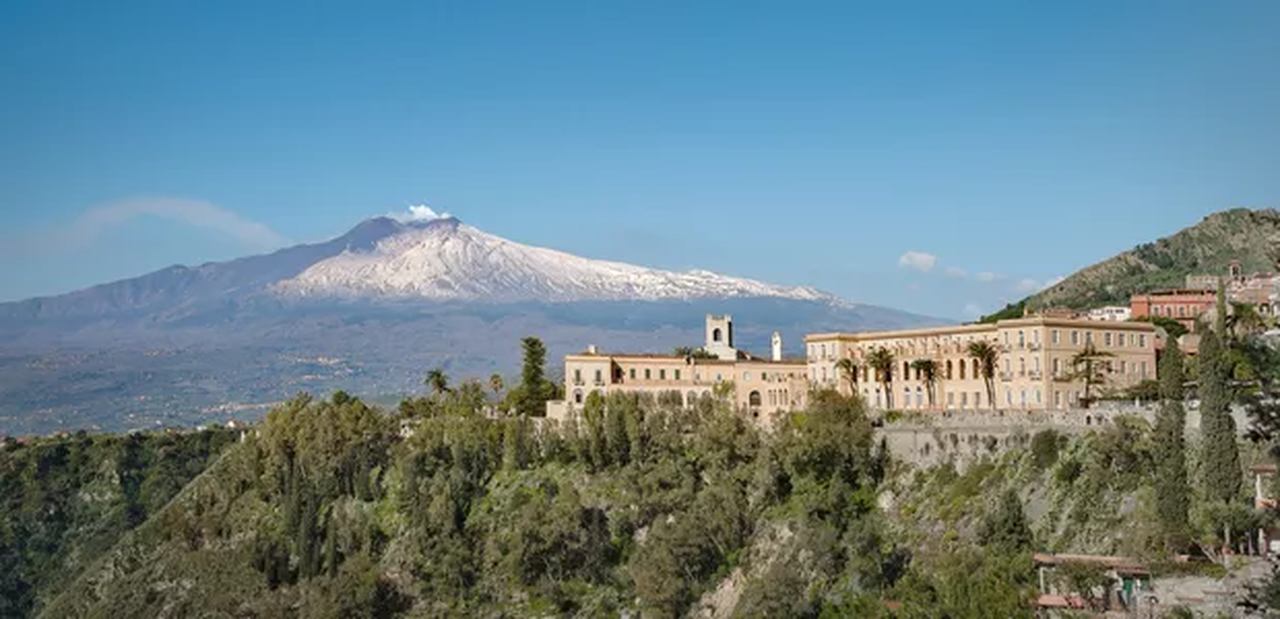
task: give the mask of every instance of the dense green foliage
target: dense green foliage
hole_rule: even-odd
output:
[[[278,408],[204,474],[89,566],[44,611],[45,617],[156,615],[312,616],[609,615],[677,616],[706,605],[736,616],[931,616],[985,617],[995,608],[1010,616],[1028,616],[1030,591],[1029,532],[1016,496],[1002,498],[985,548],[975,540],[935,548],[911,545],[876,505],[891,472],[885,445],[877,445],[859,401],[830,392],[814,393],[810,407],[765,433],[720,400],[705,398],[689,411],[675,397],[593,396],[580,419],[566,424],[486,415],[486,399],[463,387],[405,402],[392,417],[340,392],[326,401],[300,397]]]
[[[1184,542],[1188,529],[1188,512],[1190,505],[1191,493],[1187,477],[1185,430],[1185,413],[1183,407],[1183,356],[1175,339],[1170,339],[1167,343],[1158,368],[1160,403],[1154,430],[1156,476],[1155,480],[1156,510],[1167,546],[1174,549]]]
[[[81,569],[107,550],[127,532],[158,511],[235,437],[234,431],[217,429],[183,433],[135,433],[124,435],[92,435],[83,433],[57,438],[38,439],[26,446],[13,441],[0,450],[0,617],[20,617],[40,608],[72,580]]]
[[[1026,300],[1006,304],[1005,307],[991,314],[982,316],[978,319],[977,323],[995,323],[1001,320],[1020,318],[1024,317],[1026,309]]]
[[[1198,388],[1203,434],[1201,464],[1202,486],[1207,497],[1224,502],[1234,501],[1239,498],[1241,483],[1239,456],[1236,440],[1237,431],[1229,410],[1232,400],[1229,384],[1230,368],[1225,340],[1225,296],[1219,291],[1215,327],[1202,329],[1199,356]]]

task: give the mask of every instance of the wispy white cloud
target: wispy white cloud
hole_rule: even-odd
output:
[[[962,309],[962,315],[967,318],[977,318],[983,315],[984,311],[981,306],[976,303],[970,302],[971,303],[966,303]]]
[[[1003,278],[1003,275],[988,271],[984,271],[976,273],[975,278],[978,282],[988,283],[996,281]]]
[[[968,271],[962,268],[954,266],[946,266],[944,269],[944,274],[950,277],[958,279],[964,279],[968,277]]]
[[[67,226],[51,233],[39,241],[56,249],[75,248],[89,243],[109,229],[141,217],[155,217],[213,231],[232,238],[248,247],[258,250],[274,249],[288,244],[288,239],[273,230],[265,224],[247,219],[232,211],[204,201],[166,197],[140,197],[122,200],[92,207],[81,214]]]
[[[930,272],[937,262],[937,256],[929,253],[912,250],[906,252],[899,257],[898,262],[899,267],[911,269],[923,272]]]

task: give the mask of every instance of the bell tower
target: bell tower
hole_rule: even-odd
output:
[[[704,350],[722,360],[735,360],[738,352],[733,348],[733,330],[732,317],[728,314],[723,315],[707,314],[705,324],[705,341]]]

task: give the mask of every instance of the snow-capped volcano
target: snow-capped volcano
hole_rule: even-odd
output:
[[[756,297],[833,302],[840,302],[836,297],[811,288],[781,286],[699,270],[675,272],[610,261],[589,259],[555,250],[521,244],[484,232],[449,216],[422,222],[387,222],[394,230],[369,247],[352,247],[313,264],[294,277],[277,282],[271,289],[279,295],[298,297],[362,297],[419,298],[428,300],[541,301],[644,301]]]

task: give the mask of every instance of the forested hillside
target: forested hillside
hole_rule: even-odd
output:
[[[343,394],[325,401],[300,398],[272,412],[252,438],[235,446],[173,501],[85,570],[44,612],[44,616],[182,616],[200,612],[241,616],[301,616],[612,615],[631,608],[653,616],[676,616],[703,605],[748,616],[882,611],[887,596],[918,600],[919,609],[998,602],[1016,614],[1025,608],[1030,574],[1000,553],[964,553],[965,572],[1007,583],[996,590],[968,590],[961,572],[920,570],[879,513],[875,500],[887,474],[888,458],[873,445],[871,427],[857,402],[821,393],[810,411],[794,417],[769,439],[709,398],[691,414],[666,404],[623,397],[591,401],[582,427],[536,426],[524,419],[487,419],[457,392],[405,402],[398,416],[385,415]]]
[[[711,395],[686,410],[677,394],[590,396],[580,422],[563,425],[500,412],[536,400],[521,384],[508,392],[509,408],[474,380],[451,388],[442,371],[429,374],[432,395],[403,400],[395,411],[382,411],[340,391],[324,400],[301,396],[278,407],[236,443],[221,433],[64,439],[5,451],[5,562],[11,614],[52,617],[217,616],[258,617],[630,616],[657,617],[1029,617],[1036,589],[1032,551],[1083,552],[1136,556],[1157,570],[1226,573],[1226,552],[1249,553],[1251,531],[1275,515],[1251,509],[1242,468],[1280,444],[1276,350],[1236,342],[1220,350],[1210,329],[1199,354],[1201,438],[1184,440],[1182,356],[1172,343],[1161,363],[1161,408],[1153,423],[1125,416],[1076,438],[1047,430],[1015,438],[965,467],[913,468],[890,457],[860,402],[829,391],[812,392],[808,410],[789,414],[767,432]],[[1251,402],[1257,450],[1242,452],[1226,407],[1233,398]],[[1246,382],[1226,350],[1254,351],[1270,370]],[[1171,565],[1173,555],[1188,552],[1204,558],[1196,567]],[[956,435],[937,439],[941,448],[980,438]],[[535,346],[529,369],[542,367]],[[1089,583],[1101,574],[1072,572]],[[531,371],[529,385],[546,380]]]
[[[234,431],[216,429],[183,433],[137,433],[126,435],[90,435],[83,433],[64,437],[37,439],[25,446],[12,441],[0,448],[0,617],[18,617],[36,611],[121,538],[123,534],[162,509],[169,500],[219,455],[225,446],[234,441]]]
[[[1060,282],[1021,301],[1033,308],[1057,306],[1079,309],[1108,304],[1126,304],[1133,293],[1157,288],[1183,286],[1186,275],[1224,273],[1231,260],[1240,260],[1246,272],[1274,270],[1280,259],[1280,212],[1274,209],[1252,209],[1238,208],[1209,215],[1198,223],[1169,236],[1141,245],[1078,271]]]

